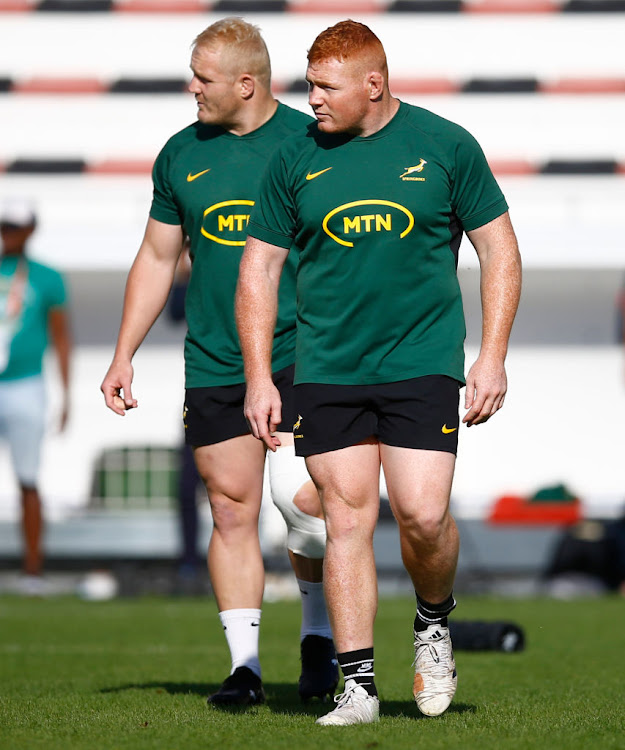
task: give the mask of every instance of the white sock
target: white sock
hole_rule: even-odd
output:
[[[224,629],[232,660],[231,674],[239,667],[247,667],[261,678],[261,671],[258,646],[261,613],[261,609],[232,609],[219,612],[219,617]]]
[[[302,641],[306,635],[316,635],[328,638],[332,638],[332,634],[327,612],[322,582],[310,582],[297,579],[301,595],[302,609],[302,619],[300,637]]]

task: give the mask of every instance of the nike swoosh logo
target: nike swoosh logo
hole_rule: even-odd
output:
[[[210,171],[210,168],[202,171],[198,173],[194,174],[189,173],[187,176],[187,182],[191,182]]]
[[[332,167],[327,168],[314,173],[308,173],[306,176],[306,180],[312,180],[324,173],[332,169]]]
[[[259,622],[252,622],[251,625],[253,627],[259,627]]]
[[[447,428],[446,423],[442,428],[442,433],[444,434],[448,434],[452,433],[458,429],[456,428]]]

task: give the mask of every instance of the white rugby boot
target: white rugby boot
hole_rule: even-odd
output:
[[[414,633],[415,662],[415,674],[413,686],[413,693],[417,706],[422,713],[429,716],[437,716],[443,713],[451,703],[457,687],[457,676],[450,635],[448,628],[433,623],[424,631]]]
[[[327,726],[340,726],[372,723],[379,720],[379,699],[368,694],[366,690],[353,679],[346,679],[344,692],[334,697],[337,707],[329,713],[317,719],[316,724]]]

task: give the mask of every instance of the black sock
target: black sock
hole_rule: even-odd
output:
[[[369,695],[376,696],[378,695],[374,680],[374,664],[373,647],[347,652],[337,654],[338,661],[346,681],[349,679],[353,679],[367,691]]]
[[[457,605],[452,592],[447,599],[441,603],[435,604],[430,603],[423,599],[417,594],[417,613],[414,622],[414,631],[418,632],[426,630],[430,625],[436,624],[446,628],[448,625],[448,616]]]

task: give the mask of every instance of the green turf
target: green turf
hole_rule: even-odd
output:
[[[521,654],[456,652],[460,684],[453,705],[444,716],[433,719],[421,718],[411,698],[411,622],[414,604],[410,599],[382,599],[376,627],[376,677],[381,699],[381,721],[376,725],[340,728],[314,726],[314,719],[329,708],[316,704],[302,706],[297,699],[299,606],[295,602],[268,604],[264,609],[261,633],[261,653],[268,704],[245,712],[226,712],[207,707],[204,698],[226,676],[229,664],[213,601],[157,599],[122,600],[95,604],[72,599],[37,601],[0,597],[0,747],[4,750],[59,749],[168,749],[216,748],[357,750],[371,748],[474,749],[550,749],[625,748],[624,696],[625,632],[623,625],[624,601],[613,598],[577,601],[482,599],[462,597],[455,617],[466,619],[509,619],[524,626],[528,648]]]

